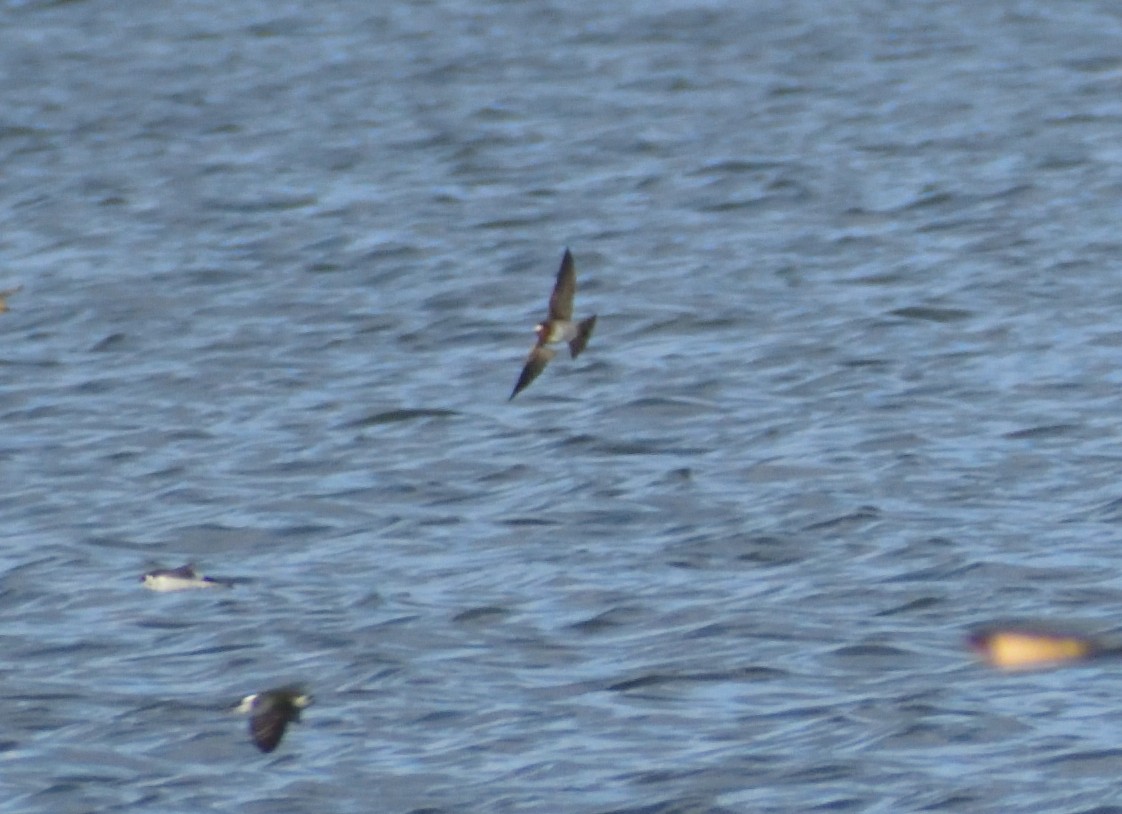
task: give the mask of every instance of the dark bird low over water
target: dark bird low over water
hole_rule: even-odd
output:
[[[535,326],[537,341],[530,353],[517,382],[508,400],[513,398],[532,383],[554,357],[557,352],[548,346],[564,342],[568,344],[572,358],[576,359],[588,343],[596,322],[596,314],[579,322],[573,321],[573,302],[576,289],[576,281],[573,258],[570,251],[566,248],[549,302],[547,319]]]
[[[298,687],[283,687],[249,695],[244,698],[234,711],[250,715],[249,730],[255,745],[263,752],[268,753],[273,751],[279,744],[289,723],[299,721],[301,711],[312,703],[312,697]]]

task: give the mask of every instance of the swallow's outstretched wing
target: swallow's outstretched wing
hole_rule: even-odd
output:
[[[538,344],[532,349],[522,370],[518,380],[508,400],[512,400],[515,396],[529,385],[546,367],[550,361],[555,356],[555,352],[543,344]]]
[[[576,291],[576,279],[573,259],[570,252],[566,247],[549,303],[549,320],[569,321],[572,317],[574,296]]]

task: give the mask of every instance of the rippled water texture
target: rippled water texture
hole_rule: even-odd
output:
[[[655,2],[99,3],[81,1],[0,5],[0,288],[24,284],[0,319],[0,698],[0,812],[509,812],[551,814],[859,811],[1116,812],[1122,754],[1122,674],[1112,665],[1025,675],[988,673],[962,649],[965,628],[1001,616],[1070,619],[1110,632],[1121,610],[1120,195],[1122,188],[1122,15],[1116,3]],[[577,259],[577,316],[599,314],[596,334],[578,361],[563,355],[508,404],[566,245]],[[317,700],[272,756],[258,753],[231,707],[245,693],[304,680]],[[184,564],[243,581],[232,590],[160,595],[140,587],[144,570]]]

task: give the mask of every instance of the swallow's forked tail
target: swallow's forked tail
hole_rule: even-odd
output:
[[[583,350],[587,344],[595,326],[597,315],[593,316],[579,322],[577,336],[568,343],[572,358],[575,359]]]

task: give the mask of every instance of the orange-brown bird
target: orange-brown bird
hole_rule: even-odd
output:
[[[980,658],[993,667],[1009,670],[1045,668],[1106,657],[1122,656],[1122,646],[1102,638],[1047,624],[1014,622],[1016,623],[997,623],[976,629],[968,637],[967,644]]]

